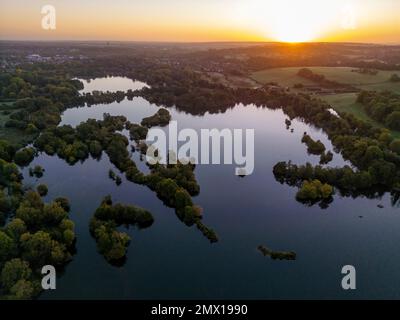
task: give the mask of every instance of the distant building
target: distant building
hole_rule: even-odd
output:
[[[41,55],[37,54],[31,54],[26,57],[28,61],[33,62],[43,62],[51,60],[51,58],[49,57],[42,57]]]

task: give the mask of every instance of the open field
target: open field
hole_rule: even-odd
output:
[[[259,83],[264,84],[271,82],[275,82],[282,86],[288,87],[292,87],[296,84],[301,83],[307,85],[312,85],[313,83],[312,81],[305,79],[296,75],[300,68],[296,67],[297,68],[277,68],[265,70],[253,73],[250,77]]]
[[[249,88],[255,88],[259,86],[258,81],[257,83],[254,79],[243,76],[239,76],[225,75],[223,73],[215,72],[208,72],[203,74],[203,78],[208,81],[215,83],[219,83],[232,88],[242,87]]]
[[[351,72],[356,68],[344,67],[306,67],[315,73],[323,75],[329,80],[335,81],[344,84],[352,85],[360,89],[369,90],[388,90],[396,92],[400,94],[400,83],[394,83],[389,81],[392,74],[397,73],[400,77],[400,71],[379,71],[377,75],[361,74],[357,72]],[[291,87],[298,82],[307,85],[316,84],[302,77],[296,76],[301,67],[292,67],[290,68],[279,68],[260,71],[252,74],[251,78],[262,84],[270,82],[276,82],[282,86]]]

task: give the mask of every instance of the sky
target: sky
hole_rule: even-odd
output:
[[[0,40],[86,40],[199,42],[220,41],[281,41],[292,42],[315,41],[344,41],[353,42],[400,43],[400,0],[141,0],[28,0],[0,0]],[[52,5],[55,10],[55,29],[42,28],[42,20],[49,21],[48,11],[42,14],[41,10],[44,5]]]

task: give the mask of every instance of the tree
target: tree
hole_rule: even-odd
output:
[[[63,232],[63,238],[64,242],[67,246],[71,246],[73,243],[75,239],[75,233],[71,230],[68,229]]]
[[[0,159],[2,159],[8,162],[10,162],[12,159],[15,153],[15,148],[6,141],[4,140],[0,140]]]
[[[51,256],[53,247],[53,243],[51,238],[49,234],[43,231],[39,231],[34,234],[26,233],[21,236],[22,258],[27,261],[33,266],[37,267],[41,267],[52,262]]]
[[[185,189],[181,188],[180,188],[176,190],[175,195],[175,208],[178,209],[182,209],[186,207],[187,206],[191,207],[193,205],[192,200],[189,194]]]
[[[27,134],[35,134],[39,132],[38,128],[32,123],[31,123],[29,124],[28,124],[26,129],[25,129]]]
[[[333,192],[333,187],[327,184],[323,184],[320,188],[320,194],[322,199],[327,199],[332,196]]]
[[[112,200],[110,196],[106,196],[103,200],[101,204],[97,209],[90,223],[90,231],[96,240],[99,252],[104,255],[107,261],[112,262],[124,258],[131,238],[125,233],[117,231],[117,227],[123,224],[126,225],[135,225],[141,228],[147,228],[152,224],[154,220],[150,212],[142,208],[131,205],[113,204]]]
[[[8,291],[20,280],[29,280],[32,274],[32,270],[30,268],[28,263],[18,258],[6,262],[1,272],[1,276],[0,280],[5,290]]]
[[[28,230],[24,221],[18,218],[14,218],[11,222],[8,223],[5,229],[5,232],[17,242],[20,238],[22,234],[23,234]]]
[[[400,76],[397,74],[392,74],[390,78],[390,81],[393,82],[400,82]]]
[[[323,152],[320,157],[320,164],[327,164],[333,160],[333,156],[334,156],[332,152],[330,151],[326,152]]]
[[[42,222],[42,217],[43,217],[42,213],[44,205],[40,196],[37,192],[29,191],[31,192],[27,192],[23,200],[16,211],[16,218],[20,219],[30,228],[35,228],[39,226]]]
[[[308,151],[310,154],[321,155],[325,150],[326,149],[324,145],[320,140],[316,141],[313,140],[309,135],[305,133],[302,138],[302,142],[306,144],[308,148]]]
[[[10,293],[17,299],[21,300],[25,300],[32,299],[32,298],[34,294],[34,289],[33,284],[29,281],[22,279],[23,280],[19,280],[10,290]]]
[[[21,166],[26,166],[34,159],[35,151],[33,148],[28,147],[21,150],[17,151],[14,157],[14,159],[15,163]]]
[[[141,125],[148,128],[156,126],[167,126],[171,119],[171,115],[167,109],[161,108],[153,116],[145,118],[141,121]],[[142,133],[142,136],[144,136],[144,131],[140,133]]]
[[[390,149],[394,152],[395,152],[400,155],[400,139],[395,139],[397,140],[393,140],[390,145]]]
[[[314,200],[318,199],[318,192],[317,190],[312,183],[308,181],[304,181],[304,182],[301,188],[298,192],[296,196],[297,199],[300,200]]]
[[[9,200],[7,196],[4,192],[4,190],[0,190],[0,212],[4,213],[8,212],[11,208],[11,205]]]
[[[70,257],[64,245],[52,239],[49,233],[43,231],[39,231],[33,234],[27,232],[21,236],[21,240],[22,258],[30,263],[33,267],[41,267],[47,264],[60,265],[66,262]]]
[[[394,130],[400,130],[400,111],[394,111],[396,112],[392,112],[386,119],[386,125],[390,128]]]
[[[16,248],[16,244],[13,239],[4,232],[0,230],[0,263],[7,260],[15,254]]]
[[[38,178],[41,178],[43,175],[45,170],[39,165],[37,165],[33,168],[30,168],[29,171],[30,176]]]
[[[99,158],[101,156],[103,149],[101,143],[96,140],[93,141],[92,140],[89,146],[89,150],[90,154],[93,158]]]
[[[366,151],[364,158],[364,162],[367,166],[371,161],[382,159],[384,155],[381,149],[377,146],[369,146]]]
[[[55,199],[54,202],[58,203],[64,210],[66,212],[70,212],[70,203],[68,199],[64,197],[59,197]]]
[[[60,204],[56,202],[51,202],[53,203],[45,204],[45,205],[43,209],[43,215],[42,213],[43,219],[43,225],[48,226],[55,226],[59,225],[62,221],[68,217],[67,212],[62,208]]]
[[[47,185],[43,184],[41,184],[37,186],[37,191],[40,196],[46,196],[48,192],[48,188]]]
[[[314,180],[310,181],[304,181],[302,186],[298,192],[296,196],[299,201],[314,201],[327,199],[331,197],[333,193],[333,187],[328,184],[323,184],[318,180]]]

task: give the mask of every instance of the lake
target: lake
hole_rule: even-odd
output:
[[[330,299],[353,298],[400,298],[400,249],[400,210],[391,206],[389,193],[380,199],[346,198],[336,195],[327,210],[316,206],[308,207],[296,201],[295,196],[298,189],[276,182],[272,170],[276,162],[292,160],[295,164],[318,163],[320,157],[307,154],[306,146],[300,140],[306,130],[314,140],[320,139],[330,151],[332,146],[325,133],[298,120],[292,121],[293,133],[285,128],[285,116],[281,110],[272,110],[239,104],[223,113],[194,116],[169,107],[172,119],[178,121],[178,128],[206,128],[255,129],[255,169],[252,175],[242,178],[234,175],[234,165],[197,165],[195,173],[201,189],[200,194],[193,201],[204,209],[204,223],[215,230],[219,237],[219,243],[212,244],[194,227],[187,227],[176,216],[174,210],[167,207],[146,187],[129,182],[123,177],[123,185],[117,186],[108,176],[109,168],[118,172],[104,153],[100,160],[89,159],[71,166],[57,157],[40,154],[30,166],[38,164],[45,168],[45,176],[38,181],[49,185],[49,193],[44,200],[49,201],[59,196],[69,197],[72,206],[71,217],[76,225],[77,253],[59,276],[56,290],[42,293],[41,299],[304,299],[311,298]],[[121,267],[110,266],[96,250],[96,243],[89,233],[89,221],[104,196],[109,194],[117,202],[138,205],[151,211],[156,221],[149,229],[140,230],[131,227],[128,232],[132,238],[125,264]],[[143,118],[154,114],[160,108],[141,98],[116,103],[67,109],[62,116],[62,123],[74,126],[89,118],[102,119],[104,113],[126,116],[131,122],[139,122]],[[84,82],[84,92],[95,90],[106,91],[140,89],[144,84],[127,79],[111,77]],[[263,256],[257,249],[257,245],[264,245],[274,250],[293,251],[297,253],[297,261],[275,261]],[[349,292],[341,288],[341,267],[351,264],[357,269],[357,290]],[[346,162],[336,152],[330,166],[343,166]],[[27,167],[23,171],[26,184],[32,185],[38,182],[29,176]],[[146,166],[135,153],[133,157],[141,170],[147,170]]]

